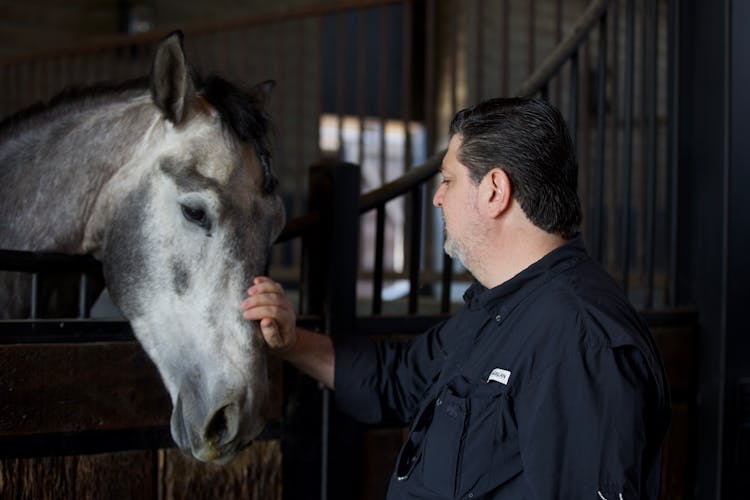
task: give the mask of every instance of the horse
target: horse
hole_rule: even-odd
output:
[[[169,430],[181,450],[204,462],[226,464],[263,430],[268,398],[265,345],[257,324],[243,320],[239,305],[253,277],[264,273],[271,246],[285,224],[285,213],[272,168],[271,125],[266,103],[274,83],[268,80],[244,91],[218,76],[201,76],[188,65],[181,32],[174,32],[157,45],[149,76],[122,83],[65,91],[51,101],[20,112],[0,124],[0,248],[90,255],[101,261],[106,287],[114,302],[131,325],[137,339],[156,366],[173,403]],[[0,297],[0,309],[18,309],[13,289]]]

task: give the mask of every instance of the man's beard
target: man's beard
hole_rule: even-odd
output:
[[[466,267],[466,251],[465,247],[456,240],[449,235],[447,231],[444,226],[444,250],[447,255],[456,260],[460,261],[463,266]]]

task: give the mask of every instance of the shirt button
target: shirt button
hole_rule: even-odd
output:
[[[474,496],[473,492],[469,492],[468,495],[469,498],[473,498]]]
[[[495,316],[495,321],[499,323],[500,321],[501,323],[502,318],[500,314],[499,314]]]
[[[440,406],[442,404],[442,400],[441,398],[437,398],[436,402],[436,406]]]

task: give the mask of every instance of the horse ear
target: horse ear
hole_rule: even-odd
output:
[[[270,102],[271,95],[276,86],[276,81],[270,79],[260,83],[256,85],[251,89],[250,89],[249,93],[257,98],[259,103],[260,103],[264,106],[268,106]]]
[[[193,85],[183,47],[183,35],[181,31],[175,31],[166,37],[158,46],[154,57],[150,79],[150,88],[153,101],[169,121],[179,125],[183,118],[188,104],[194,92]]]

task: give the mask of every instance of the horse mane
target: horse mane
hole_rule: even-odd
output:
[[[110,83],[104,82],[86,86],[73,86],[67,87],[47,101],[39,101],[8,116],[0,121],[0,137],[8,131],[23,124],[31,124],[36,120],[51,113],[58,114],[63,114],[70,105],[112,97],[114,95],[140,92],[148,90],[148,80],[145,76],[118,83]]]
[[[261,97],[243,90],[219,76],[214,74],[204,76],[191,70],[196,93],[204,97],[217,111],[223,125],[227,127],[242,141],[252,146],[258,156],[263,172],[263,192],[269,194],[274,192],[278,182],[272,172],[270,139],[271,131],[270,118]],[[66,88],[46,102],[40,101],[13,114],[0,121],[0,141],[6,133],[20,126],[31,127],[39,120],[62,115],[74,104],[87,103],[94,103],[99,100],[135,93],[147,92],[149,88],[149,80],[146,76],[117,83],[101,83],[89,86],[74,86]]]

